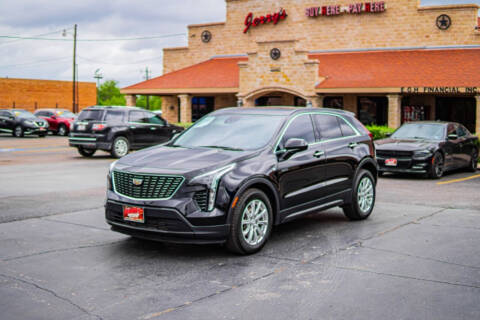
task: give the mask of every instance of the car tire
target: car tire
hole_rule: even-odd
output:
[[[17,125],[12,132],[12,135],[15,137],[19,138],[24,136],[24,131],[22,127],[23,126]]]
[[[352,199],[351,203],[343,207],[344,215],[349,219],[355,221],[367,219],[371,214],[374,208],[376,197],[376,190],[375,179],[373,175],[369,170],[361,169],[356,176],[353,186]]]
[[[265,193],[258,189],[247,189],[239,198],[235,207],[232,211],[232,223],[226,246],[232,252],[243,255],[253,254],[261,250],[268,240],[273,226],[273,213],[269,198],[267,197]],[[257,211],[257,217],[251,217],[250,215],[253,209]]]
[[[378,171],[378,177],[383,177],[384,176],[384,172],[380,171]]]
[[[38,136],[41,138],[45,138],[46,136],[46,134],[39,134]]]
[[[127,155],[130,150],[130,144],[127,138],[121,136],[116,138],[115,138],[112,145],[111,155],[115,158],[120,158],[126,155]]]
[[[78,151],[81,156],[89,158],[91,157],[95,154],[96,150],[97,149],[87,149],[82,147],[78,147]]]
[[[433,157],[432,162],[431,169],[430,167],[429,177],[433,179],[439,179],[443,176],[444,170],[444,159],[443,155],[439,152],[436,152]]]
[[[68,131],[67,127],[63,124],[62,124],[58,127],[57,134],[57,135],[64,136],[68,135]]]
[[[471,156],[470,165],[469,163],[468,171],[472,172],[476,172],[478,167],[478,152],[477,150],[473,150]]]

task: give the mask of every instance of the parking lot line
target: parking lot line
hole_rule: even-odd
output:
[[[437,185],[442,185],[454,183],[466,181],[478,178],[480,178],[480,174],[478,175],[476,175],[464,178],[457,179],[441,182],[437,183]]]

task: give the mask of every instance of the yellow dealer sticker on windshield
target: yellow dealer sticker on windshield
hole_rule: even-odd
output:
[[[17,111],[13,113],[15,113],[15,117],[16,115],[18,117],[20,114],[21,113]]]

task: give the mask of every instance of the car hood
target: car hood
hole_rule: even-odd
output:
[[[413,151],[429,149],[434,148],[438,143],[438,141],[427,140],[407,139],[397,139],[389,138],[375,141],[375,145],[377,150],[386,150],[409,151]]]
[[[120,159],[115,166],[115,170],[125,171],[137,173],[170,174],[174,174],[188,176],[201,174],[250,157],[259,152],[257,151],[228,151],[219,149],[205,148],[186,148],[163,146],[154,147],[133,153]]]
[[[31,117],[29,118],[17,118],[22,122],[28,121],[37,122],[41,122],[45,124],[49,123],[44,119],[37,117]]]

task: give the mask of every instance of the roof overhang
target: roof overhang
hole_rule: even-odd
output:
[[[165,95],[188,94],[235,94],[239,92],[239,88],[173,88],[169,89],[122,89],[119,91],[123,94],[132,95]]]

